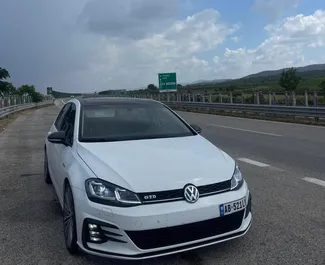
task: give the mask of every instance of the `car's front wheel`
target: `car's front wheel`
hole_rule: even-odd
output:
[[[78,253],[77,237],[76,226],[75,212],[73,195],[72,192],[71,188],[69,184],[66,184],[64,195],[63,217],[64,235],[64,236],[66,247],[70,254],[74,254]]]
[[[46,150],[45,148],[44,153],[44,179],[45,183],[50,184],[52,183],[49,170],[48,165],[48,160]]]

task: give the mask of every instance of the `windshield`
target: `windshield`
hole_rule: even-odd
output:
[[[120,103],[116,104],[104,105],[94,105],[84,106],[82,110],[80,120],[79,141],[84,142],[117,141],[127,140],[148,139],[160,138],[177,137],[196,135],[194,131],[179,119],[176,115],[163,105],[159,104]]]

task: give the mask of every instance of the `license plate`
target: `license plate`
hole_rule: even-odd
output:
[[[224,204],[221,204],[219,207],[220,212],[220,216],[223,216],[228,215],[235,212],[239,211],[245,208],[246,206],[246,198],[242,198],[242,199],[228,203]]]

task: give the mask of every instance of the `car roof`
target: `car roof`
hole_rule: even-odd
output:
[[[150,99],[134,98],[114,97],[91,97],[87,98],[78,98],[79,102],[80,102],[81,106],[94,105],[102,105],[119,104],[123,105],[124,104],[139,104],[144,105],[142,104],[149,105],[154,105],[161,104],[160,102]]]

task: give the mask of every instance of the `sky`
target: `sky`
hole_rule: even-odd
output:
[[[198,80],[238,78],[254,73],[266,70],[273,70],[291,66],[301,66],[317,63],[325,63],[325,0],[118,0],[0,0],[0,67],[5,68],[9,71],[14,85],[34,84],[39,92],[44,92],[49,85],[55,90],[65,92],[91,92],[112,89],[134,89],[158,83],[158,73],[177,72],[177,83],[186,83]]]

